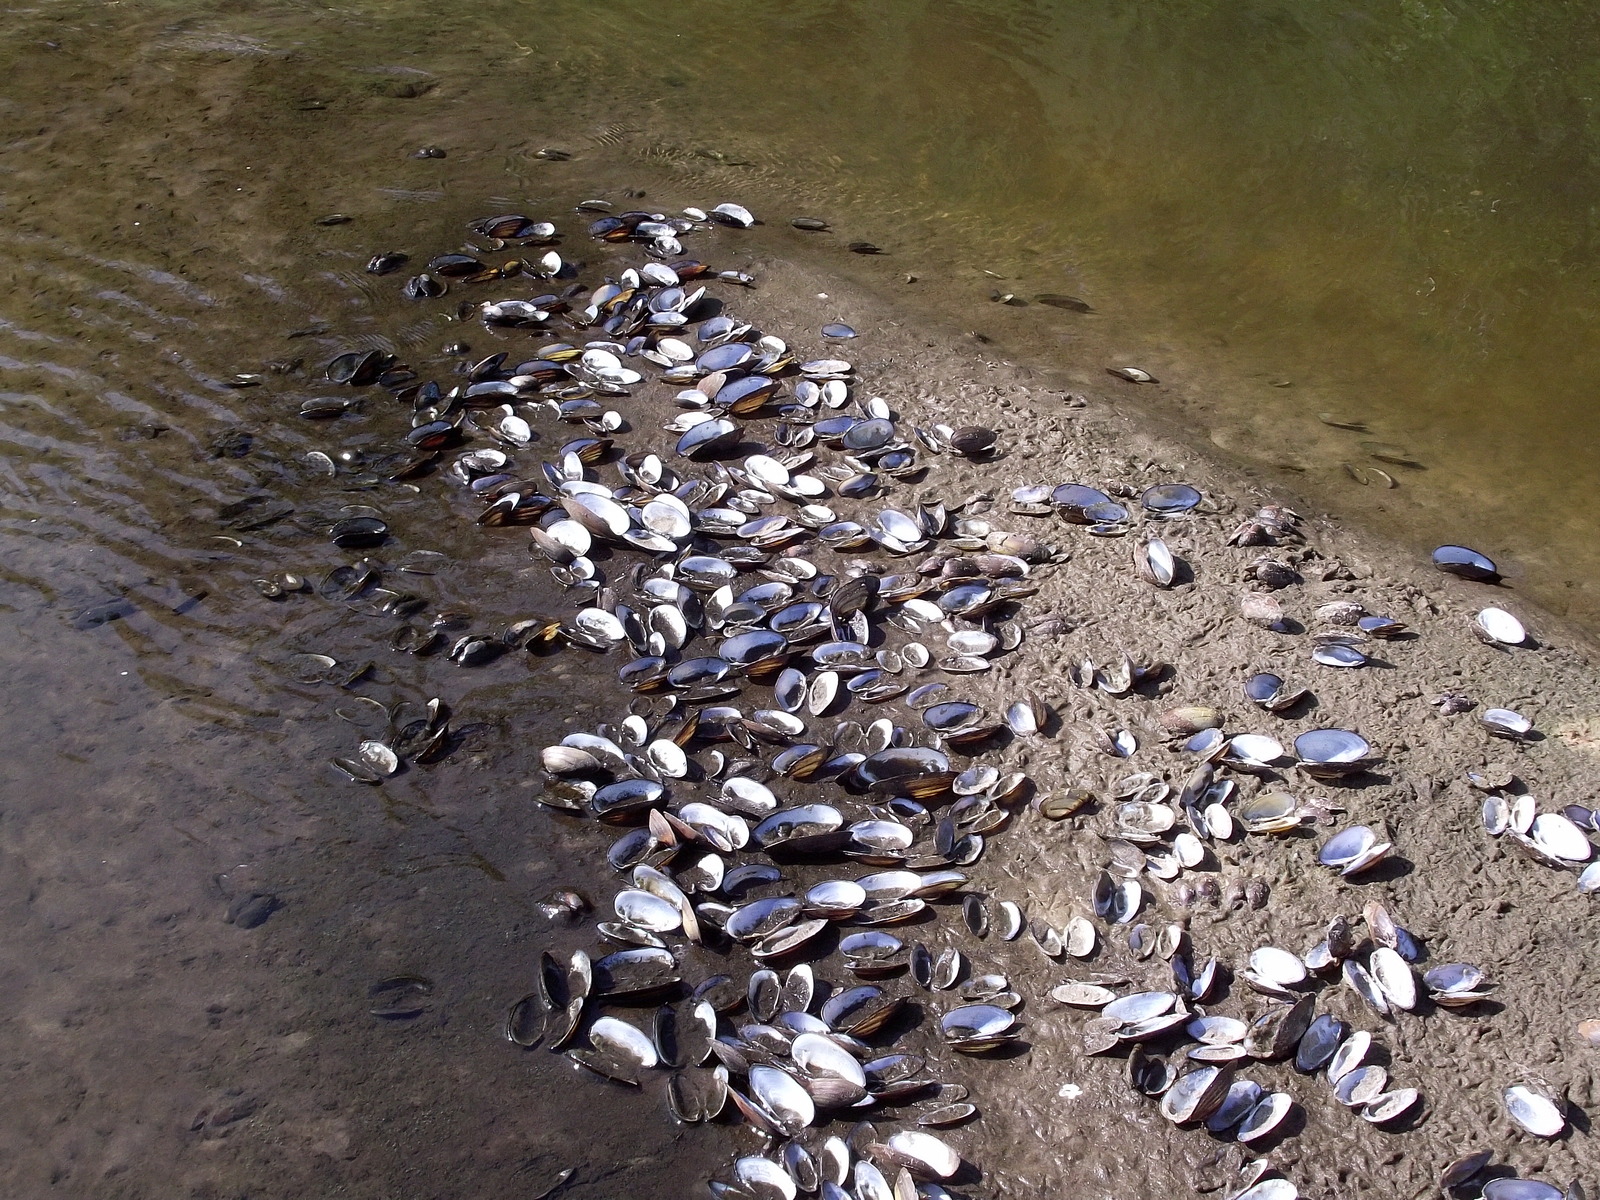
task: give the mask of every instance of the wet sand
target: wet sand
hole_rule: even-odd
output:
[[[5,1189],[9,1196],[157,1197],[473,1195],[539,1196],[574,1168],[564,1195],[670,1194],[671,1173],[709,1174],[723,1158],[725,1137],[675,1128],[658,1105],[577,1079],[565,1059],[508,1045],[500,1035],[506,1007],[533,988],[539,950],[570,950],[588,938],[544,918],[535,905],[555,884],[595,891],[605,870],[529,802],[515,728],[468,737],[449,761],[393,779],[380,791],[338,782],[325,763],[351,749],[352,728],[333,713],[360,693],[392,702],[400,693],[378,678],[353,689],[270,689],[240,661],[240,629],[220,635],[201,610],[175,619],[156,588],[133,591],[143,604],[115,622],[79,632],[64,607],[23,604],[0,617],[9,644],[5,715],[14,750],[0,761],[0,855],[7,934],[0,944],[0,970],[10,1002],[0,1030],[6,1085],[0,1103]],[[371,1015],[370,986],[398,974],[432,979],[427,1011],[414,1019],[385,1021]],[[370,626],[316,641],[343,654],[374,653]],[[279,905],[257,926],[228,915],[254,893]],[[557,674],[522,691],[530,712]],[[255,618],[284,619],[258,596]],[[11,569],[39,571],[42,564],[13,557]]]

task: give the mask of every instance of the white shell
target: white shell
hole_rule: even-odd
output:
[[[1414,1108],[1421,1100],[1421,1094],[1416,1088],[1398,1088],[1375,1097],[1362,1107],[1359,1114],[1363,1119],[1375,1124],[1380,1124],[1394,1120]]]
[[[950,635],[947,641],[948,647],[957,654],[982,656],[988,654],[998,646],[998,640],[995,635],[981,630],[962,630]]]
[[[568,513],[593,533],[619,537],[627,532],[632,523],[627,511],[624,507],[608,497],[585,492],[564,497],[561,502]]]
[[[1262,1098],[1250,1111],[1238,1127],[1235,1136],[1239,1142],[1248,1142],[1267,1135],[1277,1128],[1287,1116],[1293,1104],[1292,1098],[1285,1092],[1273,1092]]]
[[[1553,857],[1572,862],[1588,862],[1593,855],[1593,846],[1577,825],[1562,814],[1547,813],[1536,816],[1531,823],[1529,835],[1537,847]]]
[[[1370,1033],[1364,1030],[1357,1030],[1349,1035],[1341,1044],[1330,1060],[1326,1069],[1327,1076],[1330,1082],[1335,1082],[1362,1064],[1372,1045],[1372,1038]]]
[[[923,1169],[921,1173],[931,1174],[943,1179],[949,1178],[959,1169],[961,1160],[958,1154],[938,1138],[920,1131],[907,1130],[896,1133],[888,1139],[887,1146],[897,1156],[920,1163]]]
[[[838,692],[840,678],[835,671],[825,670],[817,673],[811,681],[806,701],[807,711],[816,717],[822,715],[834,701]]]
[[[1473,628],[1485,641],[1507,645],[1518,645],[1526,641],[1527,635],[1524,625],[1514,616],[1501,608],[1491,607],[1479,612],[1473,619]]]
[[[855,1200],[894,1200],[893,1191],[880,1170],[872,1163],[864,1159],[856,1162],[853,1172]]]
[[[723,804],[747,815],[762,816],[775,812],[779,804],[778,798],[766,785],[757,780],[744,776],[733,776],[724,781],[721,791]]]
[[[673,495],[662,495],[654,498],[644,505],[640,512],[639,521],[644,528],[650,531],[675,540],[688,537],[692,530],[692,520],[689,510],[682,500]]]
[[[688,772],[688,760],[682,749],[675,743],[668,739],[656,739],[646,749],[646,757],[659,773],[669,778],[684,778]]]
[[[680,649],[688,640],[688,625],[682,611],[673,604],[660,604],[651,609],[646,619],[647,628],[653,633],[661,635],[665,648]]]
[[[779,1196],[783,1200],[794,1200],[797,1195],[797,1186],[784,1167],[780,1164],[769,1159],[756,1156],[740,1158],[735,1164],[734,1174],[744,1194],[750,1195]]]
[[[832,1135],[824,1143],[816,1155],[818,1166],[822,1179],[841,1189],[848,1178],[851,1159],[851,1152],[847,1143],[840,1136]]]
[[[730,219],[731,223],[744,227],[749,227],[755,224],[755,219],[748,209],[735,203],[724,203],[716,206],[711,212]]]
[[[575,555],[587,555],[592,547],[592,538],[587,528],[574,519],[564,518],[555,521],[543,528],[542,532]]]
[[[867,1085],[865,1073],[859,1061],[830,1036],[812,1033],[802,1033],[795,1038],[791,1046],[791,1056],[795,1064],[810,1075],[825,1074],[836,1076],[865,1089]]]
[[[1234,834],[1234,823],[1231,815],[1221,803],[1211,803],[1202,812],[1202,818],[1207,831],[1214,840],[1229,841]]]
[[[1286,987],[1305,981],[1308,969],[1298,955],[1276,947],[1266,946],[1253,951],[1249,960],[1252,971],[1269,981]]]
[[[1524,835],[1530,832],[1536,813],[1536,803],[1533,796],[1526,793],[1515,798],[1509,806],[1510,830]]]
[[[1376,981],[1386,999],[1392,1007],[1408,1011],[1415,1007],[1417,1000],[1416,979],[1410,967],[1396,951],[1387,947],[1379,947],[1374,949],[1369,959],[1369,972]]]
[[[1516,1085],[1506,1089],[1503,1097],[1509,1116],[1526,1131],[1538,1137],[1552,1138],[1560,1134],[1567,1124],[1558,1106],[1550,1099],[1526,1086]]]
[[[1374,1012],[1383,1015],[1388,1014],[1389,1008],[1387,996],[1383,989],[1373,978],[1367,969],[1353,959],[1346,959],[1341,966],[1343,982],[1360,996]]]
[[[786,485],[790,480],[790,470],[781,463],[772,457],[762,454],[748,456],[743,466],[751,479],[761,486]]]
[[[855,882],[848,880],[825,880],[815,885],[805,893],[805,903],[810,907],[826,912],[859,910],[866,904],[867,896],[865,889]]]
[[[618,894],[614,901],[614,908],[619,918],[631,925],[653,932],[668,932],[678,929],[682,923],[682,914],[677,905],[653,893],[637,889],[628,889]]]
[[[1516,736],[1526,735],[1532,728],[1531,720],[1513,710],[1498,708],[1492,708],[1485,711],[1481,718],[1482,722],[1493,730],[1509,733]]]
[[[749,1073],[750,1094],[761,1106],[778,1119],[783,1128],[797,1132],[814,1122],[816,1114],[815,1106],[810,1096],[796,1080],[782,1071],[767,1066],[753,1066]]]
[[[627,635],[621,622],[614,614],[598,608],[586,608],[574,616],[573,623],[577,628],[588,634],[612,642],[620,642],[625,640]]]
[[[1155,586],[1163,588],[1170,587],[1174,581],[1176,572],[1175,559],[1170,549],[1162,539],[1153,538],[1136,552],[1141,574],[1146,580]]]
[[[597,1019],[589,1031],[590,1043],[595,1049],[610,1053],[612,1056],[644,1068],[655,1067],[658,1063],[658,1055],[649,1037],[633,1025],[615,1018],[607,1016]]]
[[[1233,1196],[1233,1200],[1298,1200],[1299,1193],[1296,1186],[1289,1180],[1282,1178],[1274,1178],[1260,1181]]]
[[[1264,765],[1274,762],[1282,758],[1284,753],[1283,748],[1276,740],[1264,735],[1243,734],[1232,737],[1228,747],[1228,756],[1249,763]]]
[[[1093,923],[1081,915],[1072,917],[1064,928],[1062,939],[1066,953],[1074,958],[1088,958],[1094,951],[1097,940],[1097,932]]]
[[[1179,863],[1183,868],[1192,869],[1198,867],[1204,861],[1205,853],[1204,845],[1197,836],[1185,830],[1178,834],[1173,840],[1173,849]]]

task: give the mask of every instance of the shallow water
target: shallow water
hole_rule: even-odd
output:
[[[369,791],[334,782],[313,765],[354,745],[345,691],[294,682],[292,654],[375,657],[371,622],[309,596],[266,602],[250,581],[285,570],[316,576],[338,562],[315,519],[367,497],[306,469],[302,455],[329,438],[293,416],[310,366],[353,344],[387,345],[426,358],[450,330],[446,305],[407,306],[360,268],[375,250],[431,251],[502,200],[523,208],[639,186],[742,199],[771,216],[782,244],[1013,355],[1095,379],[1108,361],[1140,363],[1164,382],[1128,400],[1174,411],[1232,453],[1289,469],[1292,486],[1422,543],[1459,537],[1505,559],[1521,587],[1581,619],[1595,620],[1594,484],[1593,313],[1590,303],[1590,14],[1341,9],[1175,5],[1079,7],[794,4],[731,18],[725,6],[432,6],[49,5],[8,10],[0,53],[0,237],[10,284],[0,301],[4,711],[25,752],[4,758],[5,976],[29,1065],[5,1095],[8,1169],[24,1190],[52,1180],[82,1195],[293,1193],[335,1163],[349,1194],[452,1193],[461,1180],[539,1194],[597,1123],[566,1105],[561,1061],[509,1053],[492,1032],[552,934],[531,903],[556,884],[589,886],[592,868],[529,809],[515,748],[573,716],[566,678],[379,668],[353,691],[387,701],[443,695],[476,726],[452,764]],[[434,489],[387,516],[409,547],[447,550],[463,565],[407,584],[485,627],[553,605],[526,559],[469,532]],[[624,1097],[584,1092],[617,1132],[595,1156],[633,1174],[578,1176],[571,1195],[646,1190],[666,1155],[693,1178],[721,1159],[718,1139],[635,1118]],[[437,1003],[419,1022],[390,1026],[367,1015],[366,987],[411,971],[435,979]],[[1363,437],[1403,444],[1427,469],[1393,467],[1397,491],[1360,489],[1341,471]],[[227,528],[219,510],[258,495],[295,505],[294,516],[259,529]],[[221,920],[241,890],[276,895],[283,906],[252,931]],[[992,304],[994,291],[1081,295],[1097,313]],[[835,220],[838,235],[784,233],[780,217],[808,209]],[[1367,420],[1370,435],[1321,425],[1323,411]],[[859,237],[891,252],[868,260],[839,249]],[[260,389],[224,386],[239,371],[269,373]]]
[[[1375,522],[1419,547],[1449,539],[1478,543],[1546,604],[1592,624],[1599,612],[1592,512],[1600,418],[1589,398],[1600,370],[1591,289],[1595,15],[1579,8],[1256,5],[855,5],[808,3],[736,15],[715,4],[572,6],[492,4],[441,16],[418,4],[324,10],[307,6],[12,10],[8,49],[8,208],[13,223],[76,222],[100,173],[153,210],[120,228],[157,255],[195,257],[167,212],[207,229],[290,251],[354,244],[306,229],[323,206],[369,219],[420,216],[446,196],[525,195],[582,179],[608,192],[650,178],[722,187],[778,217],[809,208],[836,221],[839,234],[795,239],[926,314],[987,336],[1006,352],[1067,370],[1142,363],[1163,385],[1128,400],[1177,417],[1233,454],[1261,462],[1315,501]],[[1095,314],[991,303],[994,293],[1027,301],[1044,292],[1080,296]],[[452,152],[442,163],[406,164],[409,142],[434,141]],[[1344,465],[1385,469],[1398,488],[1361,487]],[[861,238],[890,251],[873,261],[842,254],[842,243]],[[558,141],[578,156],[570,165],[541,162],[533,152]],[[1398,448],[1411,466],[1375,460],[1365,442]],[[1366,426],[1361,433],[1321,423],[1319,413]]]

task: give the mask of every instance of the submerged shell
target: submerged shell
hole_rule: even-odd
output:
[[[1436,568],[1443,572],[1453,574],[1466,579],[1483,582],[1493,582],[1499,579],[1499,574],[1495,563],[1485,555],[1464,546],[1446,545],[1437,548],[1432,555],[1432,560]]]

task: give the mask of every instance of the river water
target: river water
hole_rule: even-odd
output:
[[[13,1194],[117,1195],[540,1194],[598,1129],[608,1138],[572,1194],[646,1192],[669,1160],[685,1179],[705,1177],[723,1153],[718,1138],[620,1117],[625,1101],[595,1088],[573,1109],[559,1058],[511,1054],[491,1036],[506,1000],[530,988],[533,951],[562,939],[534,905],[551,886],[593,886],[593,868],[528,806],[519,747],[583,713],[561,674],[467,676],[449,664],[375,669],[350,689],[297,682],[294,654],[374,658],[371,625],[310,596],[261,599],[251,581],[289,570],[316,577],[341,561],[317,525],[364,499],[358,471],[331,483],[303,461],[326,442],[271,385],[356,344],[429,356],[452,329],[442,306],[408,306],[361,268],[374,251],[433,252],[476,216],[669,187],[832,220],[835,234],[790,236],[792,248],[949,331],[1125,395],[1322,504],[1417,545],[1461,539],[1501,559],[1517,588],[1584,623],[1600,618],[1593,496],[1600,479],[1594,279],[1596,19],[1582,7],[1258,4],[580,4],[51,4],[7,9],[0,52],[0,233],[8,285],[0,299],[4,710],[20,751],[0,761],[10,1036],[5,1152]],[[554,605],[525,558],[463,528],[442,497],[424,491],[409,511],[384,510],[409,547],[450,551],[458,566],[407,582],[434,603],[486,625]],[[354,694],[392,703],[442,696],[471,717],[449,770],[410,773],[374,794],[330,779],[316,764],[349,748]],[[401,973],[433,981],[428,1013],[397,1026],[369,1016],[366,988]],[[281,905],[254,929],[221,918],[257,892]],[[1109,365],[1141,365],[1161,381],[1143,388],[1107,381]],[[1389,471],[1396,489],[1358,484],[1344,465]],[[248,528],[272,504],[293,505],[294,519]],[[1050,292],[1082,298],[1087,314],[1036,302]],[[265,374],[266,387],[228,387],[239,372]]]

